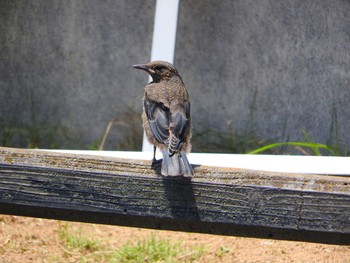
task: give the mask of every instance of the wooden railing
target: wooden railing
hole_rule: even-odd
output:
[[[130,160],[125,159],[49,152],[8,148],[0,148],[0,214],[6,214],[96,223],[146,228],[228,235],[339,244],[350,244],[350,177],[302,174],[275,173],[250,170],[199,166],[195,167],[195,174],[192,178],[176,177],[164,177],[159,174],[159,168],[152,170],[150,161]]]

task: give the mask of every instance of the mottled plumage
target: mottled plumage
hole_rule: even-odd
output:
[[[190,145],[191,133],[190,102],[188,93],[182,80],[175,67],[170,63],[163,61],[154,61],[150,63],[135,65],[132,67],[146,71],[151,75],[152,81],[145,87],[145,91],[143,99],[143,111],[142,115],[143,127],[150,143],[161,150],[163,157],[161,172],[165,176],[169,175],[176,176],[180,175],[187,176],[193,175],[193,170],[187,159],[186,152],[191,151],[191,143]],[[155,161],[155,154],[152,160]]]

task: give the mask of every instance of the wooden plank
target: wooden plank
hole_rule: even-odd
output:
[[[195,174],[193,178],[159,176],[159,169],[153,170],[148,161],[67,154],[5,148],[0,148],[0,213],[8,214],[137,227],[229,235],[340,244],[350,244],[350,178],[339,176],[322,176],[318,175],[275,173],[231,168],[195,167]]]

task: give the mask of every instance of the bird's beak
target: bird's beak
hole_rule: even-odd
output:
[[[149,68],[148,68],[146,64],[138,64],[131,66],[134,68],[143,70],[149,73],[150,74],[154,74],[154,71]]]

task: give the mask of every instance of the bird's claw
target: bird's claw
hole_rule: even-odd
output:
[[[153,168],[158,166],[162,163],[162,159],[156,160],[157,159],[153,159],[152,162],[152,166]]]

